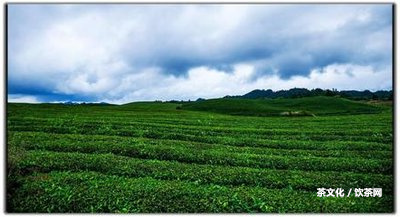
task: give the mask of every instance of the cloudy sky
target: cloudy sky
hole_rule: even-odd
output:
[[[336,88],[340,90],[376,90],[392,88],[392,6],[388,4],[359,5],[286,5],[142,5],[127,4],[117,5],[55,5],[11,4],[8,8],[8,100],[13,102],[102,101],[113,103],[126,103],[130,101],[211,98],[243,94],[255,89],[269,89],[278,90],[296,87],[313,88]]]

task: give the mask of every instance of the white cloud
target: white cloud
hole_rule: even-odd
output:
[[[65,6],[61,5],[30,6],[21,4],[9,6],[9,86],[14,94],[27,94],[30,85],[37,95],[44,94],[72,95],[76,98],[89,99],[96,101],[125,102],[137,100],[206,98],[240,94],[256,89],[286,89],[294,87],[353,89],[375,89],[391,87],[391,31],[391,23],[385,23],[389,16],[390,5],[123,5],[92,6],[86,5]],[[234,67],[231,72],[217,70],[219,65]]]
[[[8,102],[17,103],[40,103],[40,102],[36,97],[27,95],[17,95],[11,94],[9,95],[8,96]]]
[[[185,77],[177,77],[169,75],[165,75],[154,69],[141,72],[127,80],[125,84],[120,86],[114,91],[113,96],[105,101],[119,104],[133,101],[150,100],[167,100],[174,99],[181,100],[196,99],[201,97],[206,98],[211,98],[222,97],[226,95],[242,95],[255,89],[271,89],[275,90],[288,89],[295,87],[302,88],[323,88],[328,89],[340,87],[346,90],[363,90],[367,89],[374,90],[390,89],[392,80],[384,71],[374,71],[372,67],[348,64],[334,64],[321,68],[312,70],[309,76],[295,76],[286,80],[280,78],[277,74],[264,76],[254,79],[254,75],[255,71],[253,65],[243,64],[235,65],[233,72],[227,72],[208,68],[203,66],[190,69]],[[112,99],[117,96],[123,96],[122,98]],[[133,83],[141,84],[139,86],[131,85]]]

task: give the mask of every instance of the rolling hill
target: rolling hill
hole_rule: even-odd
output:
[[[292,99],[248,99],[232,98],[212,99],[208,100],[185,103],[179,108],[184,110],[201,111],[205,111],[225,114],[236,115],[263,116],[279,116],[283,115],[294,116],[330,115],[343,114],[360,114],[377,113],[383,110],[380,107],[337,97],[332,97],[318,96],[316,97],[308,97]]]

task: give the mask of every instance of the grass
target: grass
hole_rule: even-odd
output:
[[[342,213],[393,212],[393,139],[391,106],[380,103],[355,102],[338,98],[318,97],[288,100],[251,100],[247,103],[236,99],[209,100],[184,104],[153,102],[133,103],[119,106],[113,105],[8,104],[7,133],[8,151],[7,212],[76,212],[147,213],[162,212],[185,213],[230,213],[243,212],[284,213],[325,212]],[[353,196],[341,198],[318,198],[316,192],[319,187],[332,188],[383,188],[382,198],[357,198]],[[280,116],[281,111],[311,111],[316,116]],[[239,114],[234,111],[236,106],[244,112]]]
[[[142,178],[127,178],[119,176],[112,176],[91,172],[74,173],[70,172],[51,172],[47,174],[35,174],[29,177],[26,184],[22,185],[17,195],[17,199],[12,202],[18,211],[26,211],[23,207],[30,207],[39,212],[104,212],[127,213],[133,212],[148,213],[166,212],[183,213],[214,212],[238,213],[245,212],[277,212],[281,213],[292,212],[385,212],[387,204],[391,202],[391,197],[375,198],[357,198],[353,197],[337,198],[316,198],[315,193],[296,191],[289,189],[270,189],[244,186],[236,187],[229,187],[212,184],[206,185],[183,181],[168,181],[158,180],[150,177]]]
[[[235,98],[215,99],[186,103],[181,106],[182,109],[198,111],[207,111],[225,114],[238,115],[261,116],[304,116],[327,115],[347,114],[351,115],[363,113],[376,113],[382,111],[379,107],[342,98],[318,96],[319,97],[309,97],[290,99],[245,99]]]

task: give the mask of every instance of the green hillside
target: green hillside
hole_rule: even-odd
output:
[[[209,100],[186,103],[181,106],[181,109],[197,111],[207,111],[211,112],[235,115],[264,116],[288,116],[292,115],[296,116],[328,115],[345,114],[362,114],[377,113],[382,111],[382,107],[372,105],[364,103],[336,97],[329,97],[320,96],[316,97],[308,97],[292,99],[241,99],[233,98],[213,99]]]
[[[131,102],[133,103],[129,103],[125,104],[115,107],[115,109],[119,110],[123,110],[142,111],[172,111],[176,110],[177,105],[179,105],[179,104],[163,102]]]
[[[72,212],[79,213],[257,213],[343,213],[394,212],[393,142],[392,113],[388,110],[380,113],[292,118],[279,116],[269,117],[223,115],[209,112],[176,109],[181,103],[139,102],[119,106],[106,105],[23,104],[7,103],[7,212],[52,213]],[[260,100],[212,100],[184,105],[208,105],[220,101],[220,111],[237,108],[250,112],[274,111],[279,112],[287,108],[303,107],[315,111],[335,112],[347,107],[359,112],[376,107],[335,98],[305,98],[301,99],[264,101]],[[382,188],[382,197],[355,197],[354,188]],[[345,189],[346,197],[317,197],[317,188]]]

